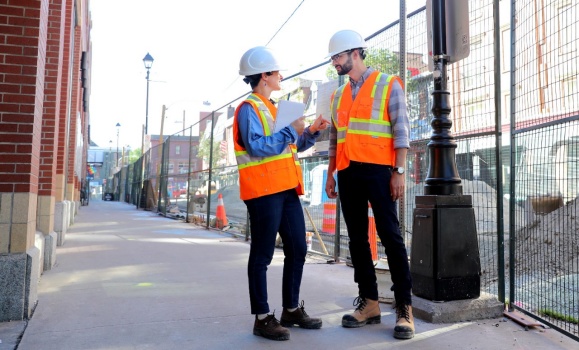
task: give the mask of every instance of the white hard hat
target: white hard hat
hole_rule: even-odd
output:
[[[263,46],[259,46],[250,49],[244,53],[240,61],[240,65],[239,74],[243,76],[249,76],[261,73],[284,70],[282,69],[279,62],[275,57],[273,53],[269,48]]]
[[[342,30],[335,33],[331,38],[329,44],[329,52],[326,58],[327,58],[345,51],[357,48],[366,48],[368,47],[365,41],[360,34],[355,31],[351,30]]]

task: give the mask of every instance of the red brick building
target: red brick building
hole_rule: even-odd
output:
[[[55,261],[56,245],[63,245],[67,227],[73,223],[77,211],[80,189],[86,176],[86,157],[89,140],[89,108],[91,53],[90,36],[90,15],[87,0],[19,0],[0,2],[0,280],[6,282],[0,283],[0,322],[29,318],[37,300],[36,286],[43,271],[51,269]]]

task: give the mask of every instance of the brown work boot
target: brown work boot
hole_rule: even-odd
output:
[[[342,326],[348,328],[356,328],[361,327],[367,324],[377,324],[381,323],[381,314],[379,304],[380,303],[376,300],[367,299],[362,297],[357,297],[354,301],[353,305],[357,307],[352,314],[347,314],[343,316],[342,321]]]
[[[280,321],[281,325],[285,327],[292,327],[296,325],[302,328],[309,329],[317,329],[321,328],[322,324],[322,320],[319,318],[315,318],[309,317],[304,308],[304,301],[302,301],[298,308],[292,312],[291,312],[284,308],[281,316]]]
[[[410,339],[414,337],[415,330],[414,325],[414,319],[412,313],[412,306],[400,303],[396,305],[396,324],[394,330],[394,337],[398,339]]]
[[[264,337],[268,339],[275,340],[289,340],[290,336],[290,333],[288,329],[281,326],[278,320],[276,319],[274,314],[270,314],[272,315],[267,315],[265,319],[259,320],[256,315],[253,331],[253,334]]]

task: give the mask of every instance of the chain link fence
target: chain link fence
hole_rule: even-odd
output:
[[[456,144],[456,165],[462,181],[463,193],[472,196],[481,261],[481,290],[578,340],[579,300],[579,210],[577,206],[579,187],[579,102],[578,89],[579,3],[562,0],[503,1],[495,0],[470,0],[469,5],[470,56],[448,66],[452,129]],[[250,239],[247,210],[239,198],[238,177],[233,149],[232,126],[234,108],[244,99],[244,95],[211,112],[201,112],[199,123],[168,137],[149,135],[151,146],[139,160],[123,169],[107,181],[108,191],[139,208],[209,228],[217,228]],[[431,135],[433,78],[428,66],[426,8],[408,14],[406,21],[392,23],[368,37],[367,64],[386,73],[406,77],[408,113],[411,125],[411,145],[407,156],[406,193],[399,206],[400,224],[409,252],[412,241],[412,227],[415,198],[424,194],[424,184],[428,170],[427,150]],[[302,199],[310,252],[338,261],[348,260],[348,237],[338,201],[328,199],[324,191],[327,172],[328,130],[321,135],[314,147],[300,156],[306,192]],[[330,94],[342,83],[328,61],[284,79],[284,91],[274,98],[305,102],[307,121],[321,114],[329,118]],[[226,225],[216,219],[216,211],[222,202],[227,214]],[[385,258],[379,239],[376,244],[376,259]],[[370,211],[370,236],[375,235]]]

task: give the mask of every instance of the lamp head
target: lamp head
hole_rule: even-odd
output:
[[[144,65],[147,70],[148,70],[152,67],[154,60],[152,56],[148,53],[147,53],[145,57],[143,59]]]

